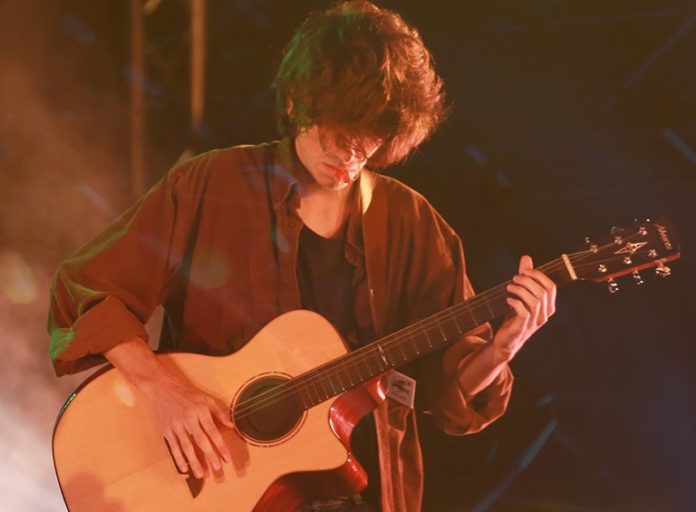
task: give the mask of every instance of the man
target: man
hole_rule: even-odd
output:
[[[143,324],[159,303],[166,313],[159,348],[218,355],[234,352],[278,314],[300,308],[316,310],[334,323],[353,349],[473,295],[465,270],[460,239],[425,199],[399,182],[367,170],[381,169],[404,159],[437,127],[446,114],[442,82],[418,33],[396,14],[364,1],[351,1],[313,15],[300,26],[285,51],[275,82],[282,141],[255,146],[243,146],[210,152],[175,167],[147,195],[104,232],[61,265],[54,282],[50,313],[51,353],[58,376],[108,360],[149,400],[178,468],[203,478],[208,471],[219,472],[232,457],[219,431],[234,425],[212,398],[179,378],[159,362],[147,345]],[[509,289],[510,313],[494,336],[486,324],[458,340],[448,350],[425,357],[408,370],[417,378],[425,404],[448,434],[464,434],[479,431],[506,411],[512,380],[507,364],[531,335],[554,311],[555,285],[524,257]],[[422,495],[422,467],[413,410],[401,403],[389,399],[355,428],[353,450],[365,456],[369,479],[367,499],[384,510],[419,511]],[[352,510],[358,500],[342,497],[339,510]],[[324,510],[338,505],[316,501],[307,510]]]

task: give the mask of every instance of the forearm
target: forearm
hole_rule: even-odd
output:
[[[429,389],[430,406],[442,430],[451,435],[464,435],[478,432],[497,419],[505,412],[510,396],[513,378],[505,359],[491,350],[492,341],[487,341],[487,333],[483,332],[484,336],[480,337],[471,335],[463,338],[448,348],[440,358],[433,358],[430,374]]]
[[[457,372],[457,379],[459,387],[468,403],[475,395],[476,395],[491,385],[506,367],[511,358],[497,347],[493,342],[488,342],[469,354],[460,361]]]
[[[142,338],[136,337],[126,341],[122,342],[106,351],[104,355],[111,364],[122,373],[125,378],[136,388],[147,395],[152,395],[155,388],[176,382],[176,379],[169,369],[159,360],[152,350]]]
[[[204,460],[208,467],[218,474],[221,470],[221,457],[227,462],[231,462],[231,455],[227,446],[215,421],[230,428],[234,427],[226,410],[219,408],[214,399],[186,382],[181,380],[161,362],[142,338],[136,337],[115,346],[104,353],[105,357],[122,373],[127,380],[150,400],[154,414],[170,449],[175,462],[181,472],[185,473],[189,471],[189,465],[196,478],[203,478],[205,471]],[[203,454],[196,454],[196,448]]]

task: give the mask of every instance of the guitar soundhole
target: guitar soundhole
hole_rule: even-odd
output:
[[[243,389],[236,401],[233,415],[236,426],[241,433],[251,439],[259,442],[268,443],[284,437],[294,429],[301,421],[304,410],[298,396],[294,393],[277,388],[289,379],[283,377],[273,376],[262,378],[251,383]]]

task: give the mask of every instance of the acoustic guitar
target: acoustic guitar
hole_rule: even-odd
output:
[[[223,428],[223,436],[232,453],[233,462],[224,465],[223,474],[212,474],[201,479],[178,471],[145,397],[132,387],[115,368],[105,367],[86,381],[68,398],[60,413],[54,430],[53,453],[55,468],[66,505],[72,512],[163,511],[292,511],[306,500],[323,495],[350,494],[365,488],[366,474],[350,452],[350,435],[354,425],[385,398],[380,376],[460,337],[464,333],[507,312],[505,282],[350,353],[338,331],[318,314],[302,310],[285,313],[268,324],[240,350],[230,356],[216,357],[184,353],[158,354],[159,359],[182,377],[227,405],[236,428]],[[677,236],[666,220],[640,222],[628,229],[613,229],[608,239],[589,244],[584,250],[562,256],[538,268],[560,286],[580,280],[607,281],[612,292],[616,290],[615,278],[632,273],[637,284],[643,283],[639,271],[653,266],[661,277],[670,273],[667,263],[680,257]]]

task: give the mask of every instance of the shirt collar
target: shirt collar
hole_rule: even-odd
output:
[[[308,172],[304,167],[296,153],[294,145],[294,138],[286,137],[278,142],[277,154],[272,171],[271,190],[273,205],[275,210],[284,205],[291,206],[295,208],[299,207],[299,195],[297,191],[300,173]],[[354,189],[350,197],[351,205],[347,221],[346,243],[348,251],[358,253],[353,256],[361,259],[364,252],[362,229],[362,216],[363,198],[360,192],[363,174],[367,171],[363,171],[354,184]]]
[[[297,156],[294,147],[294,139],[290,137],[286,137],[278,142],[276,157],[271,170],[271,190],[273,206],[276,210],[282,205],[289,201],[297,202],[296,206],[299,206],[299,198],[296,192],[298,181],[298,177],[301,172],[307,172]]]

